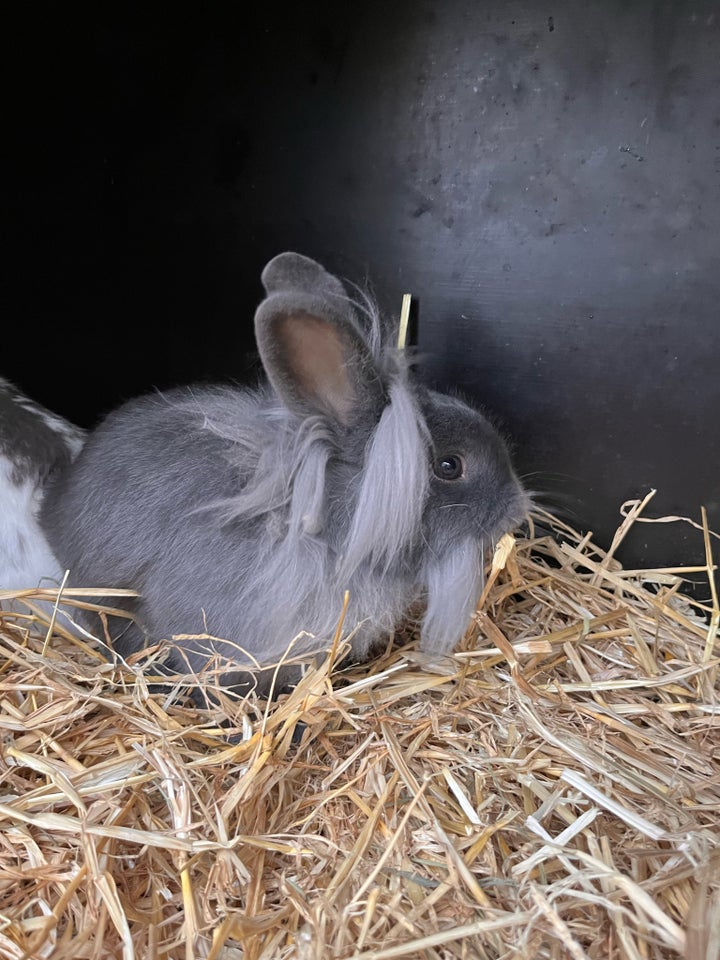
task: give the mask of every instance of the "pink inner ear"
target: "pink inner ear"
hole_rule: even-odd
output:
[[[328,322],[310,314],[300,313],[280,317],[277,330],[279,342],[283,344],[283,362],[287,371],[293,378],[300,394],[316,405],[329,409],[341,422],[348,422],[356,398],[346,364],[348,359],[346,346],[337,327]]]

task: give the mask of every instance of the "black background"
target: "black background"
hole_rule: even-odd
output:
[[[404,291],[416,297],[421,375],[436,386],[456,388],[495,412],[514,443],[517,468],[569,520],[608,545],[623,501],[659,488],[649,513],[698,514],[702,503],[720,528],[718,445],[720,318],[720,13],[716,2],[626,2],[417,0],[411,3],[286,3],[255,12],[245,4],[208,4],[201,7],[24,5],[3,30],[5,79],[3,205],[6,210],[2,372],[47,405],[87,427],[112,405],[145,389],[198,379],[253,379],[259,374],[251,332],[263,264],[278,251],[296,248],[355,281],[371,280],[383,308],[397,315]],[[682,524],[637,527],[620,553],[628,564],[702,562],[702,536]]]

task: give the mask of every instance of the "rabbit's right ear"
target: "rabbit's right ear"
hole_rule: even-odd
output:
[[[302,414],[320,413],[330,416],[345,426],[370,414],[377,415],[384,404],[385,392],[370,350],[360,331],[352,304],[342,284],[315,261],[295,253],[282,253],[269,262],[261,276],[268,295],[255,313],[255,331],[259,352],[268,377],[277,394],[287,407]]]

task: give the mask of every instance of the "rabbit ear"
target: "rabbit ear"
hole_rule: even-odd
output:
[[[262,282],[268,295],[281,292],[295,293],[304,292],[316,295],[326,292],[326,296],[337,299],[337,309],[344,302],[349,316],[355,316],[345,290],[340,280],[330,274],[317,262],[303,255],[292,252],[286,252],[278,255],[268,262],[261,275]]]
[[[274,258],[264,269],[262,279],[268,294],[255,313],[255,331],[259,352],[269,379],[278,395],[288,408],[304,414],[327,413],[343,425],[367,416],[370,411],[377,413],[384,400],[384,389],[369,347],[360,330],[351,301],[341,283],[314,261],[295,253],[283,253]]]

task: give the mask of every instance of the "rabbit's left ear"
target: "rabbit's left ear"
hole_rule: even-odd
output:
[[[354,421],[378,416],[385,400],[385,392],[370,350],[360,331],[352,304],[342,284],[314,261],[295,253],[284,253],[274,258],[264,269],[262,279],[268,294],[255,313],[255,330],[259,352],[268,377],[279,397],[288,408],[303,414],[322,413],[347,426]]]

